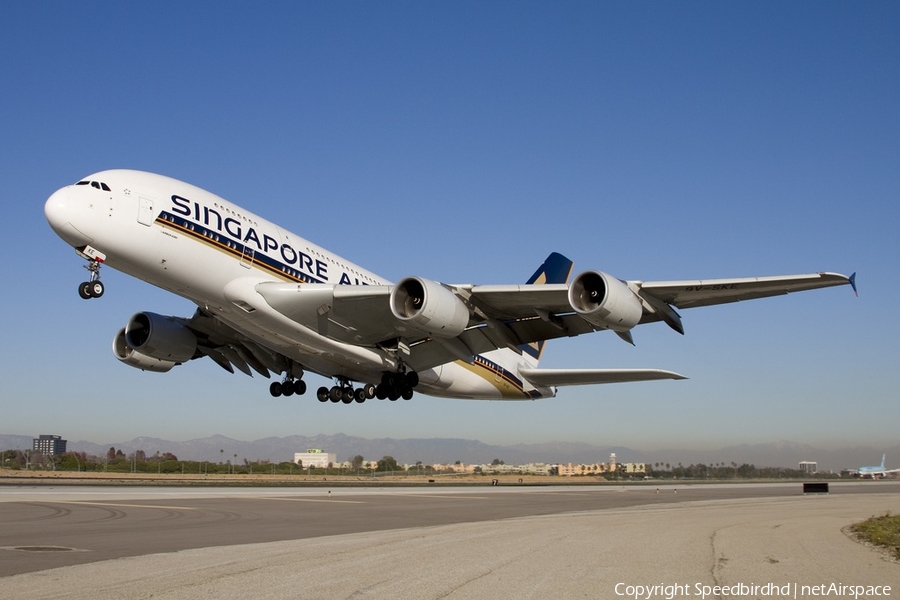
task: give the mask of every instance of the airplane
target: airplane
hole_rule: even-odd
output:
[[[888,474],[900,472],[900,469],[893,469],[889,470],[885,468],[886,454],[883,454],[881,464],[877,466],[867,466],[859,467],[857,471],[859,477],[863,478],[868,477],[875,479],[886,476]]]
[[[848,284],[856,291],[855,275],[829,273],[751,278],[647,282],[621,280],[599,270],[585,270],[569,281],[574,263],[559,253],[551,253],[524,285],[445,284],[414,275],[393,283],[217,195],[169,177],[135,170],[106,170],[89,176],[50,195],[43,210],[52,230],[88,262],[89,279],[77,287],[82,299],[97,299],[105,293],[99,270],[103,264],[190,300],[198,308],[190,318],[138,312],[113,336],[113,355],[127,365],[151,372],[164,372],[191,360],[207,357],[227,371],[274,378],[268,389],[273,397],[306,393],[305,372],[313,372],[333,380],[336,385],[317,389],[318,401],[351,404],[369,399],[410,400],[415,391],[438,397],[498,400],[532,400],[556,396],[559,386],[684,379],[682,374],[660,369],[538,369],[545,341],[608,329],[633,345],[632,329],[639,324],[662,322],[684,335],[679,310]]]

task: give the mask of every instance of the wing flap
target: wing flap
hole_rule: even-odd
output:
[[[557,386],[584,385],[661,380],[679,380],[688,378],[680,374],[670,371],[655,369],[551,369],[519,368],[519,374],[533,384],[537,386]]]
[[[554,313],[559,312],[571,312],[572,308],[568,301],[568,284],[526,284],[522,285],[482,285],[469,287],[471,298],[490,318],[512,319],[536,316],[541,311]]]

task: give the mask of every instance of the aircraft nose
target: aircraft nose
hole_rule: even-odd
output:
[[[93,240],[79,230],[72,224],[73,208],[68,188],[62,188],[51,195],[47,200],[44,207],[45,216],[52,229],[65,241],[75,247],[83,247]]]
[[[69,221],[66,217],[68,195],[67,190],[64,188],[53,193],[47,200],[44,207],[45,216],[52,228],[57,230]]]

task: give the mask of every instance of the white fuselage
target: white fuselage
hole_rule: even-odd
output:
[[[46,201],[45,214],[55,232],[74,248],[89,246],[105,254],[105,264],[185,298],[255,342],[289,358],[306,368],[327,377],[340,377],[359,382],[378,382],[382,372],[397,368],[397,357],[383,349],[343,343],[323,336],[273,310],[255,290],[256,284],[268,281],[346,285],[390,285],[388,281],[214,194],[174,179],[141,171],[113,170],[90,175],[84,182],[60,189]],[[417,391],[439,396],[491,399],[526,399],[556,395],[554,388],[535,388],[516,375],[522,357],[508,349],[485,353],[486,361],[448,363],[421,373]]]

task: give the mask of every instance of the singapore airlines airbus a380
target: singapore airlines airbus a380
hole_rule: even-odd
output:
[[[99,298],[104,292],[99,273],[102,263],[190,300],[199,307],[189,319],[140,311],[114,337],[112,348],[118,360],[142,370],[164,372],[181,363],[205,356],[227,370],[278,376],[269,389],[274,396],[306,393],[303,375],[308,370],[335,380],[335,386],[318,388],[320,402],[363,402],[368,398],[411,399],[414,389],[435,396],[482,399],[526,400],[556,396],[556,386],[685,378],[674,372],[650,369],[538,369],[544,340],[610,329],[629,343],[633,326],[659,320],[684,333],[678,309],[719,304],[845,284],[855,285],[854,276],[826,273],[775,277],[657,282],[623,281],[601,271],[587,270],[568,282],[573,262],[553,252],[524,285],[448,285],[412,275],[394,284],[216,195],[169,177],[132,170],[110,170],[92,175],[49,196],[44,213],[54,231],[88,261],[90,279],[78,287],[82,299]]]

